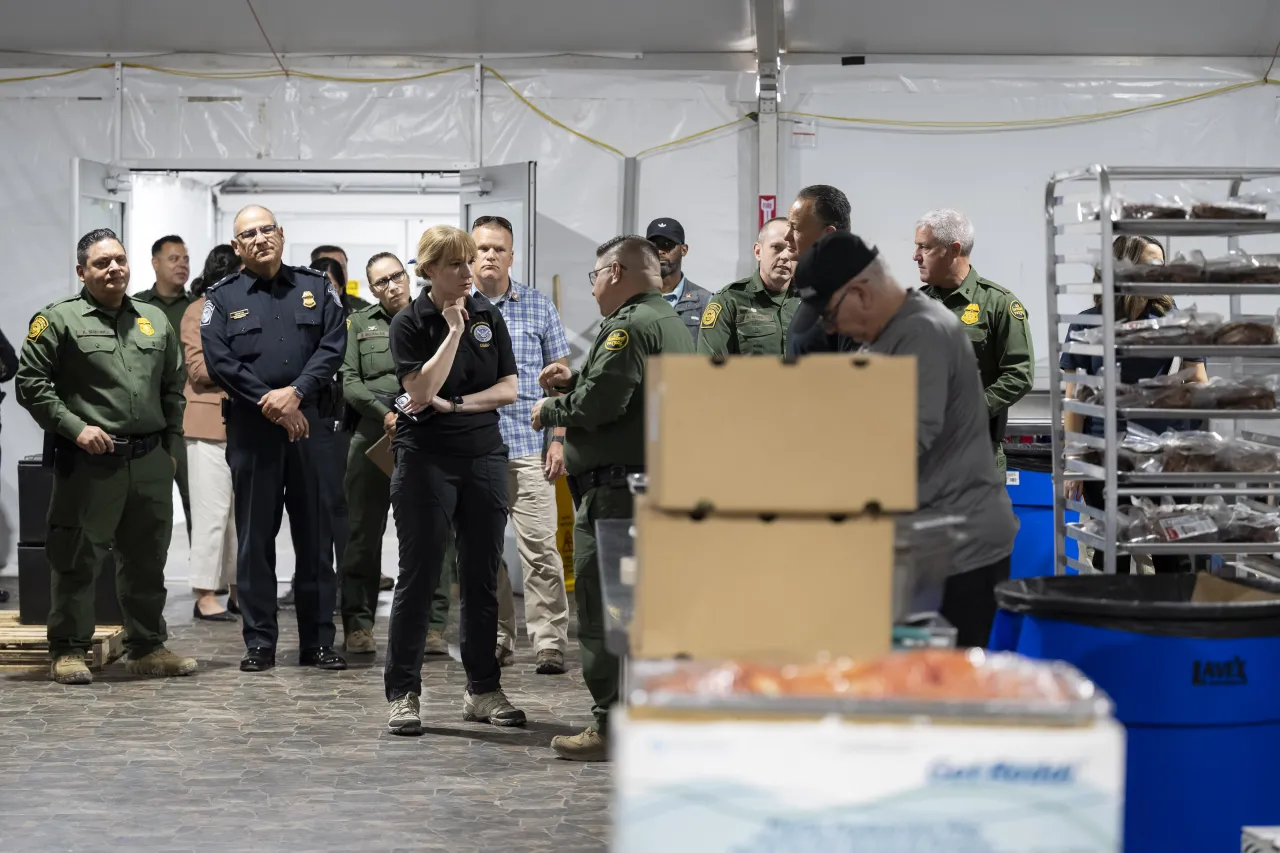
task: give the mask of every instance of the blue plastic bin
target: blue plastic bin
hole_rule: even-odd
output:
[[[1054,575],[1053,482],[1052,474],[1012,469],[1007,472],[1007,489],[1020,525],[1011,559],[1011,579]],[[1068,538],[1066,546],[1068,556],[1075,558],[1078,550],[1076,541]],[[1065,515],[1068,523],[1076,521],[1079,514],[1071,512]]]
[[[1207,588],[1224,582],[1209,575],[1187,575],[1059,577],[1011,580],[997,587],[999,610],[991,647],[1073,664],[1111,696],[1128,734],[1124,848],[1127,853],[1238,850],[1242,825],[1280,825],[1280,611],[1280,599],[1191,602],[1198,583]],[[1233,582],[1279,596],[1280,586],[1250,581]]]

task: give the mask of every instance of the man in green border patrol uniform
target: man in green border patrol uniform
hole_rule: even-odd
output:
[[[739,354],[784,356],[786,349],[786,332],[800,300],[789,288],[796,261],[790,250],[786,239],[789,226],[786,219],[779,217],[766,222],[759,234],[753,250],[759,265],[752,275],[728,285],[714,295],[703,314],[697,348],[698,353],[721,355]]]
[[[654,245],[637,236],[617,237],[598,248],[596,268],[588,275],[604,321],[591,350],[576,375],[565,364],[548,364],[538,379],[544,389],[564,395],[540,399],[532,411],[533,428],[566,427],[565,458],[569,486],[575,502],[574,553],[575,593],[584,679],[593,697],[596,724],[577,736],[553,738],[552,748],[560,758],[581,761],[606,761],[609,708],[619,697],[619,660],[604,648],[604,615],[598,570],[595,525],[598,519],[631,518],[634,500],[626,482],[627,474],[644,471],[644,376],[648,357],[665,353],[693,353],[693,343],[681,318],[662,296],[660,261]]]
[[[95,629],[94,586],[96,573],[113,546],[116,553],[117,591],[126,634],[127,672],[147,676],[187,675],[196,670],[196,660],[177,656],[166,649],[164,568],[170,543],[173,513],[172,480],[176,467],[174,448],[183,442],[183,356],[178,336],[161,309],[126,297],[129,269],[125,250],[113,231],[101,229],[87,233],[77,244],[77,274],[85,286],[78,295],[51,304],[32,318],[17,374],[18,401],[53,439],[55,477],[49,513],[46,555],[51,568],[51,605],[47,629],[53,681],[69,684],[88,684],[93,677],[84,662]]]
[[[973,226],[964,214],[953,210],[934,210],[925,214],[916,225],[914,258],[924,285],[922,292],[938,300],[955,313],[965,327],[976,354],[985,391],[992,440],[998,471],[1005,472],[1006,462],[1002,445],[1010,407],[1030,391],[1034,380],[1034,355],[1026,308],[1010,291],[978,275],[969,260],[974,242]]]

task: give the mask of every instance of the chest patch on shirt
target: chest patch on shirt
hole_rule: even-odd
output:
[[[961,314],[960,319],[963,324],[972,326],[978,323],[980,318],[980,306],[975,303],[970,303]]]
[[[155,332],[153,325],[146,317],[139,317],[137,320],[138,327],[142,334],[149,336],[154,336]]]
[[[610,333],[606,339],[605,344],[605,349],[611,351],[619,351],[624,349],[629,343],[629,335],[625,330],[617,329]]]
[[[313,294],[311,291],[304,291],[301,298],[303,306],[309,309],[315,308],[317,303]]]
[[[701,319],[700,328],[709,329],[715,326],[722,309],[722,307],[718,302],[713,302],[708,305],[703,314]]]
[[[474,339],[482,346],[488,346],[493,337],[493,332],[491,327],[488,323],[480,322],[474,325],[472,331]]]
[[[1013,301],[1010,306],[1010,312],[1011,316],[1018,320],[1026,320],[1027,316],[1025,309],[1019,301]]]
[[[209,324],[214,314],[214,304],[210,301],[206,301],[201,313],[201,325],[204,326]]]
[[[247,309],[241,309],[231,312],[228,316],[230,320],[238,320],[248,316],[250,311]]]
[[[26,340],[30,342],[36,341],[44,331],[48,328],[49,324],[48,320],[41,315],[37,315],[31,322]]]

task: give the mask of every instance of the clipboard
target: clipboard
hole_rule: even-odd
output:
[[[392,450],[390,437],[384,434],[379,440],[366,451],[365,456],[390,478],[394,469],[394,455]]]

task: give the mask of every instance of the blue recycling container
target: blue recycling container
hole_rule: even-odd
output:
[[[1183,575],[1108,575],[1010,580],[996,588],[1000,608],[991,647],[1073,664],[1113,698],[1116,716],[1127,729],[1127,770],[1124,837],[1126,853],[1238,850],[1242,825],[1280,825],[1280,609],[1280,599],[1191,602],[1198,583],[1222,582],[1209,576]],[[1231,582],[1280,596],[1280,585],[1241,580]]]
[[[1020,524],[1011,558],[1011,579],[1054,575],[1053,474],[1009,468],[1006,478],[1006,487]],[[1069,538],[1066,543],[1067,555],[1073,558],[1077,557],[1077,542]],[[1076,521],[1079,514],[1071,512],[1065,515],[1068,523]]]

